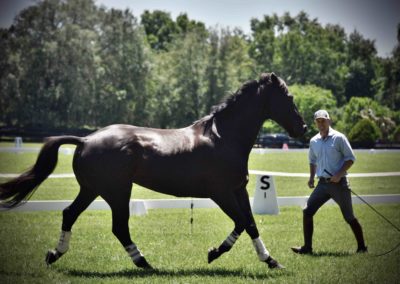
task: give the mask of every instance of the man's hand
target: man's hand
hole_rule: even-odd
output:
[[[341,178],[345,175],[347,170],[353,165],[353,161],[351,160],[347,160],[339,170],[333,175],[330,173],[325,169],[324,171],[331,175],[330,181],[333,183],[337,183],[340,182]]]
[[[341,179],[342,176],[337,174],[333,175],[330,179],[330,182],[334,183],[338,183]]]
[[[308,182],[309,189],[310,188],[314,188],[315,187],[314,184],[314,178],[310,178]]]

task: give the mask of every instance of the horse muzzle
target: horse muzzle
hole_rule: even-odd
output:
[[[304,135],[307,131],[307,129],[308,129],[306,124],[304,124],[300,127],[296,128],[294,128],[292,132],[289,133],[290,136],[294,138],[298,138]]]
[[[306,124],[304,124],[303,127],[303,131],[302,135],[303,135],[307,132],[308,128]]]

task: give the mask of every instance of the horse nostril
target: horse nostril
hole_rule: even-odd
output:
[[[304,123],[303,128],[304,134],[307,130],[308,129],[306,123],[305,125]]]

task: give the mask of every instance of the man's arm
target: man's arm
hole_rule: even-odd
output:
[[[343,176],[344,176],[348,169],[352,166],[354,162],[351,160],[346,160],[343,165],[331,178],[331,182],[338,183]]]
[[[309,188],[313,188],[315,187],[314,184],[314,179],[316,171],[316,166],[317,165],[309,163],[310,167],[310,175],[308,183]]]

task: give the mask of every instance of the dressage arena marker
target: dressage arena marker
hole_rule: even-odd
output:
[[[256,186],[252,205],[252,209],[253,213],[258,214],[266,214],[275,215],[279,214],[279,210],[274,179],[274,177],[269,175],[256,175]]]

